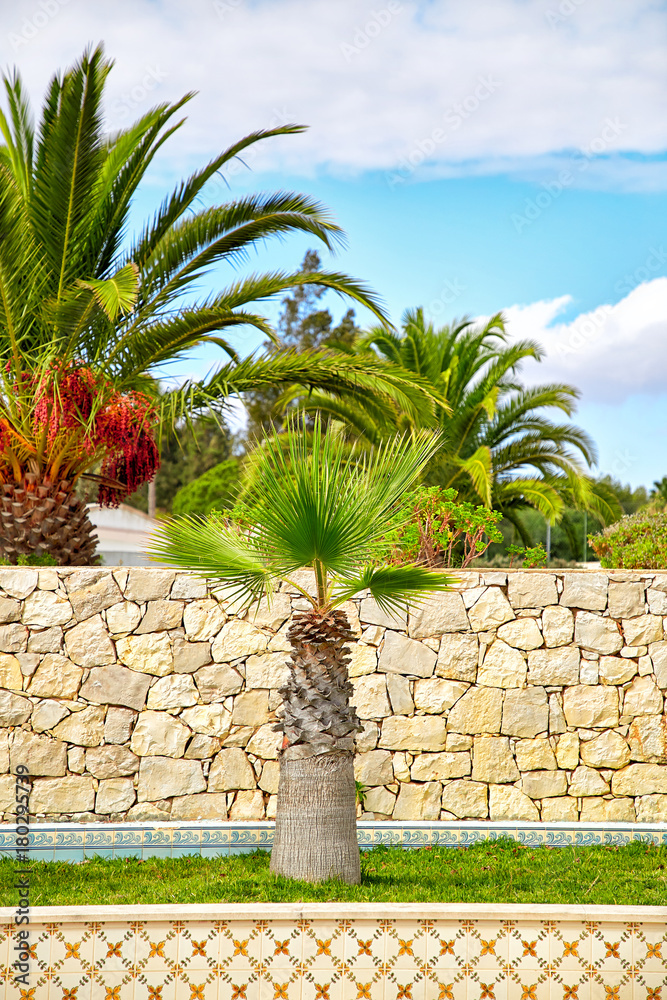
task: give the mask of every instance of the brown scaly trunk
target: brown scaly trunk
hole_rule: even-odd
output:
[[[70,483],[66,481],[55,483],[41,481],[34,473],[26,473],[22,484],[8,483],[0,484],[0,558],[16,565],[19,556],[52,556],[58,565],[78,566],[89,565],[95,558],[97,539],[85,505],[75,494]]]
[[[346,671],[350,658],[347,642],[354,638],[345,615],[342,611],[309,611],[296,616],[287,634],[293,648],[288,681],[281,691],[284,700],[283,713],[284,748],[280,757],[280,775],[274,844],[271,856],[271,871],[289,878],[318,882],[334,877],[352,885],[360,883],[360,865],[356,826],[356,801],[354,771],[354,734],[360,727],[357,715],[349,700],[352,688]]]

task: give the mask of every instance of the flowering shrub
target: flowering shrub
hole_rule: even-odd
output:
[[[605,529],[600,534],[589,537],[589,541],[604,568],[626,568],[659,569],[667,568],[667,512],[654,512],[644,510],[623,518]]]

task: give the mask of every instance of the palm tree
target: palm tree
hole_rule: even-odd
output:
[[[276,272],[238,277],[220,292],[200,300],[193,295],[197,284],[216,264],[240,265],[259,242],[295,231],[310,233],[331,248],[343,235],[320,204],[294,193],[250,195],[206,209],[197,206],[208,181],[229,161],[260,140],[302,131],[295,125],[251,133],[233,144],[178,186],[134,239],[128,237],[130,207],[141,181],[162,146],[184,121],[177,116],[189,98],[155,107],[129,127],[111,136],[104,130],[103,92],[111,65],[99,46],[49,85],[37,129],[19,74],[4,78],[8,108],[0,120],[0,324],[0,557],[15,563],[22,555],[48,553],[61,563],[86,563],[96,548],[85,506],[74,491],[78,480],[86,477],[100,488],[100,502],[114,504],[152,477],[160,460],[156,440],[159,430],[219,406],[231,395],[265,386],[298,383],[353,397],[373,393],[395,399],[416,413],[431,408],[427,393],[414,381],[361,360],[350,363],[330,351],[309,355],[286,351],[241,361],[222,333],[246,325],[275,336],[255,305],[295,287],[317,284],[350,297],[385,319],[377,300],[363,285],[337,272]],[[167,365],[206,341],[227,354],[227,362],[208,378],[160,394],[158,381]]]
[[[429,484],[458,489],[459,498],[498,509],[516,527],[525,543],[531,543],[518,512],[527,507],[533,507],[552,523],[562,518],[568,506],[593,511],[604,521],[618,517],[618,504],[613,494],[588,477],[585,468],[596,461],[595,445],[584,431],[569,422],[553,422],[547,411],[559,411],[569,417],[575,412],[578,389],[559,383],[527,388],[520,383],[519,370],[524,359],[542,360],[542,348],[533,340],[509,342],[501,313],[478,325],[466,320],[436,329],[425,320],[422,309],[405,312],[400,332],[376,327],[355,344],[355,355],[369,358],[378,355],[388,363],[424,379],[443,402],[435,408],[435,423],[442,432],[442,445],[424,477]],[[424,419],[403,411],[390,401],[340,399],[319,391],[304,397],[302,388],[286,389],[279,404],[284,408],[297,401],[305,408],[344,422],[370,443],[377,443],[395,428],[417,427]]]
[[[284,436],[273,431],[255,452],[253,470],[241,508],[228,521],[217,515],[204,519],[186,517],[161,523],[150,552],[157,559],[224,582],[229,596],[246,607],[275,591],[281,580],[296,588],[312,607],[295,615],[287,634],[293,649],[288,680],[281,692],[284,700],[282,724],[283,734],[275,837],[271,863],[272,872],[314,882],[335,876],[353,884],[359,882],[359,852],[356,838],[353,757],[355,731],[361,727],[349,699],[351,688],[347,676],[348,646],[353,636],[341,605],[358,593],[368,591],[388,613],[403,608],[428,592],[448,589],[450,580],[445,574],[414,565],[390,566],[378,564],[376,555],[386,531],[387,519],[404,511],[406,496],[438,446],[438,438],[425,430],[394,438],[372,452],[356,455],[333,427],[324,431],[318,417],[312,431],[290,418]],[[314,571],[314,596],[291,579],[295,571],[307,567]]]

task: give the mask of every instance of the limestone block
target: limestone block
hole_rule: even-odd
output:
[[[499,628],[497,633],[498,638],[512,647],[525,650],[535,650],[543,645],[543,637],[535,619],[530,617],[525,617],[506,623]]]
[[[178,673],[193,673],[201,667],[211,663],[211,648],[209,642],[191,642],[177,635],[172,638],[172,646],[174,671]]]
[[[129,601],[122,601],[106,609],[106,615],[107,627],[110,634],[115,635],[126,635],[133,632],[141,619],[141,608],[136,604]]]
[[[222,749],[215,757],[211,766],[208,785],[209,791],[220,792],[241,789],[255,789],[257,784],[253,768],[245,752],[239,748]]]
[[[363,629],[363,632],[361,638],[362,642],[369,645],[379,646],[384,636],[385,629],[377,625],[369,625]]]
[[[408,632],[411,637],[417,639],[440,635],[446,633],[468,630],[469,624],[462,598],[460,594],[453,592],[432,594],[416,608],[411,609]]]
[[[636,816],[637,822],[644,823],[663,823],[667,822],[667,795],[658,795],[644,795],[640,796],[635,800]]]
[[[223,738],[228,735],[231,729],[231,712],[220,703],[204,705],[188,708],[181,713],[180,718],[193,732],[216,737]]]
[[[528,657],[528,680],[530,684],[556,686],[577,684],[579,680],[580,658],[580,649],[575,645],[565,645],[554,648],[540,649],[529,652]]]
[[[27,721],[33,709],[32,703],[28,699],[4,690],[0,690],[0,726],[17,726]]]
[[[41,700],[35,704],[32,715],[31,724],[33,731],[38,732],[42,732],[53,729],[57,724],[69,714],[68,709],[58,702],[53,700]]]
[[[83,775],[85,768],[85,750],[81,747],[74,747],[69,749],[67,755],[67,765],[68,771]]]
[[[374,672],[377,667],[377,651],[376,647],[360,642],[350,646],[351,661],[348,667],[348,674],[350,678],[362,676]]]
[[[635,718],[629,729],[628,740],[632,759],[638,761],[648,761],[662,763],[667,763],[667,720],[665,716],[654,715]]]
[[[533,738],[540,734],[548,732],[549,718],[549,708],[547,696],[543,687],[534,687],[521,689],[511,689],[506,692],[503,708],[501,732],[505,735]]]
[[[23,625],[16,623],[0,626],[0,651],[7,653],[17,653],[26,651],[28,643],[28,629]]]
[[[400,781],[410,782],[410,764],[408,758],[413,756],[404,752],[395,752],[392,760],[395,778]]]
[[[19,567],[15,568],[11,567],[0,567],[0,586],[9,596],[20,600],[28,597],[37,586],[38,578],[38,572],[35,568]]]
[[[599,680],[598,664],[599,660],[593,660],[582,658],[580,665],[579,678],[580,683],[584,685],[597,685]]]
[[[577,733],[564,733],[559,737],[556,752],[556,759],[559,767],[568,770],[572,770],[577,767],[579,760],[579,737]]]
[[[264,791],[270,794],[277,794],[279,786],[280,766],[276,760],[268,760],[263,764],[261,775],[258,781],[259,787]]]
[[[277,760],[280,746],[282,741],[282,733],[274,728],[275,724],[271,723],[262,726],[256,731],[247,744],[247,751],[264,760]]]
[[[624,619],[621,623],[626,645],[631,646],[640,646],[655,642],[663,641],[664,636],[663,629],[663,622],[661,616],[643,614],[638,617],[630,619]]]
[[[21,616],[21,606],[20,602],[7,598],[0,598],[0,624],[6,624],[19,621]]]
[[[652,662],[657,684],[662,690],[667,689],[667,641],[663,640],[662,641],[650,644],[648,650]]]
[[[122,708],[110,707],[107,711],[105,722],[104,737],[106,744],[123,744],[129,742],[136,717],[136,712],[131,710]]]
[[[192,576],[186,573],[178,573],[170,592],[171,599],[190,600],[206,598],[206,580],[202,578]]]
[[[170,817],[173,821],[185,821],[208,820],[227,821],[226,795],[221,793],[202,793],[193,795],[174,797]]]
[[[470,686],[466,683],[452,680],[436,678],[416,680],[414,690],[414,703],[417,710],[431,714],[441,714],[451,708],[463,695]]]
[[[649,588],[646,593],[649,606],[649,610],[652,615],[667,615],[667,593],[654,588]],[[634,616],[642,612],[639,611],[633,611]]]
[[[95,791],[92,777],[69,776],[60,778],[38,778],[33,782],[30,803],[30,810],[34,815],[49,814],[67,814],[92,811],[95,800]]]
[[[217,601],[212,599],[197,600],[185,606],[183,614],[183,623],[187,637],[192,641],[206,641],[211,639],[222,629],[227,617],[225,611]]]
[[[54,627],[38,631],[31,630],[27,643],[27,648],[29,653],[36,653],[59,652],[62,645],[63,630],[58,625]],[[0,649],[4,647],[0,641]],[[26,648],[24,643],[23,649]]]
[[[394,672],[422,677],[429,677],[433,674],[436,660],[436,653],[424,644],[409,638],[398,632],[387,630],[379,659],[378,668],[380,672]]]
[[[284,653],[278,652],[259,655],[251,655],[246,662],[246,688],[270,688],[277,689],[283,686],[289,678],[289,666]]]
[[[95,667],[115,662],[116,657],[113,644],[109,638],[105,624],[100,615],[95,615],[65,633],[65,646],[68,657],[75,663],[84,667]]]
[[[26,598],[23,611],[22,620],[23,624],[42,627],[61,626],[66,624],[72,619],[72,607],[68,600],[56,593],[49,591],[35,591]]]
[[[516,761],[519,771],[556,770],[558,765],[550,741],[546,738],[538,738],[534,739],[526,739],[517,741],[515,748]]]
[[[435,672],[439,676],[456,680],[475,682],[479,656],[479,641],[477,635],[473,633],[451,633],[442,636]]]
[[[489,817],[492,821],[503,820],[516,820],[539,821],[539,812],[533,801],[522,791],[513,785],[500,785],[490,785],[489,790]]]
[[[0,814],[16,814],[16,778],[12,775],[0,777]]]
[[[19,765],[27,766],[31,775],[57,776],[66,775],[67,747],[64,742],[46,736],[36,735],[26,730],[16,730],[14,734],[10,749],[10,764],[11,770],[14,774]]]
[[[104,734],[104,722],[106,709],[102,706],[92,706],[71,714],[56,726],[53,730],[53,735],[58,739],[80,746],[93,747],[101,744]]]
[[[516,617],[509,602],[502,592],[499,587],[489,587],[469,610],[468,614],[470,625],[474,632],[487,631],[512,620]]]
[[[442,808],[461,819],[486,819],[488,815],[488,796],[486,784],[471,781],[457,780],[450,782],[444,786],[442,796]]]
[[[357,752],[366,752],[376,747],[379,739],[379,727],[377,723],[370,721],[365,721],[361,723],[363,729],[357,733],[355,739],[355,744]]]
[[[140,759],[126,747],[114,745],[100,746],[86,750],[85,765],[86,770],[99,779],[126,777],[139,771]]]
[[[383,722],[379,742],[380,748],[386,749],[415,751],[420,750],[439,751],[444,749],[446,736],[446,725],[443,719],[433,716],[421,716],[407,717],[393,716],[388,718]]]
[[[609,792],[609,785],[600,772],[590,767],[583,765],[579,765],[572,773],[570,781],[569,794],[574,797],[595,796],[603,795]],[[584,744],[582,744],[580,749],[583,749]]]
[[[107,665],[107,666],[92,668],[86,680],[80,688],[80,697],[88,701],[100,704],[107,704],[125,707],[139,711],[143,708],[150,683],[150,677],[136,671],[117,665]]]
[[[151,710],[160,710],[179,709],[197,704],[198,691],[190,674],[173,674],[162,678],[152,685],[148,693],[147,708]]]
[[[104,573],[96,582],[92,582],[74,590],[69,588],[69,599],[76,619],[80,622],[88,619],[122,600],[122,595],[111,573]]]
[[[229,696],[239,693],[243,686],[243,679],[236,669],[227,664],[211,664],[198,669],[193,675],[202,700],[205,703],[220,701]]]
[[[140,713],[131,738],[130,745],[131,751],[139,756],[178,758],[182,756],[187,742],[191,735],[191,729],[166,712],[146,711]]]
[[[142,635],[131,635],[117,640],[116,647],[118,658],[122,663],[133,670],[162,677],[173,671],[173,654],[169,635],[165,632]]]
[[[629,763],[631,757],[628,745],[620,734],[607,730],[592,740],[581,743],[580,752],[582,762],[590,767],[619,769]]]
[[[353,692],[351,696],[351,702],[356,708],[360,719],[379,719],[389,717],[392,713],[387,694],[386,679],[383,674],[372,674],[356,678],[351,681]]]
[[[259,628],[265,628],[277,631],[291,615],[291,605],[289,595],[285,593],[276,593],[269,603],[265,598],[256,606],[251,607],[247,616],[248,621]]]
[[[565,771],[559,770],[542,770],[538,771],[530,771],[522,775],[522,791],[532,799],[546,799],[565,795],[567,791],[567,780]]]
[[[390,817],[391,818],[395,807],[396,797],[390,790],[383,786],[369,788],[364,797],[364,812]]]
[[[250,726],[256,728],[268,722],[270,718],[268,704],[269,692],[265,690],[257,690],[237,695],[234,701],[232,720],[234,726]]]
[[[172,600],[156,600],[148,602],[145,613],[140,624],[135,630],[135,634],[146,634],[152,632],[158,632],[181,627],[185,602]]]
[[[199,793],[206,789],[206,782],[203,775],[201,764],[195,760],[175,760],[170,757],[158,756],[146,756],[141,761],[137,791],[137,800],[153,802],[168,798]]]
[[[613,687],[578,685],[566,688],[563,695],[563,709],[568,726],[578,728],[601,728],[606,727],[613,728],[619,725],[619,701],[617,689]]]
[[[386,750],[373,750],[355,756],[354,765],[355,779],[366,787],[393,783],[394,778],[392,763],[392,755]]]
[[[0,653],[0,688],[17,691],[21,691],[23,686],[23,675],[19,661],[15,655]]]
[[[233,619],[224,625],[222,629],[213,642],[211,648],[213,659],[217,662],[227,662],[247,656],[251,656],[265,652],[268,645],[268,637],[258,628],[250,622],[237,619]]]
[[[488,687],[509,688],[521,687],[525,683],[527,667],[525,658],[520,651],[508,645],[500,639],[496,639],[486,651],[483,662],[478,670],[477,683]]]
[[[24,677],[31,677],[39,666],[41,659],[40,655],[36,653],[17,653],[16,657],[19,663],[21,672]],[[650,667],[648,672],[652,672],[652,665],[650,665],[650,657],[645,657],[649,662]]]
[[[591,650],[600,654],[610,654],[618,652],[623,647],[624,643],[617,624],[614,620],[588,612],[579,612],[576,617],[575,628],[575,643],[584,649]]]
[[[422,753],[415,758],[410,772],[411,780],[416,781],[440,781],[448,779],[465,777],[471,775],[471,761],[469,752],[443,752],[439,753]]]
[[[556,798],[547,798],[542,803],[542,822],[546,823],[559,822],[576,822],[578,818],[578,808],[577,799],[569,796],[561,796]]]
[[[229,815],[230,821],[244,821],[263,820],[265,813],[263,796],[260,791],[252,791],[242,790],[237,793]]]
[[[625,618],[631,618],[644,614],[644,585],[640,582],[616,583],[610,582],[608,589],[609,612],[610,617],[618,619]]]
[[[576,573],[565,573],[563,580],[563,591],[560,602],[563,606],[594,611],[604,611],[607,605],[608,576],[603,573],[596,574],[587,571]]]
[[[221,740],[219,739],[196,733],[192,738],[188,745],[184,755],[184,759],[197,759],[201,760],[213,757],[221,748]]]
[[[549,735],[564,733],[567,731],[567,724],[563,713],[562,704],[562,696],[557,692],[553,692],[549,694]]]
[[[394,809],[393,820],[435,820],[439,818],[442,786],[439,782],[428,782],[423,784],[415,784],[401,783],[397,800]]]
[[[254,732],[253,726],[232,726],[229,736],[223,740],[223,747],[238,747],[245,748]]]
[[[390,614],[382,610],[373,598],[364,598],[361,602],[360,617],[360,621],[364,624],[376,625],[395,630],[398,629],[407,629],[407,614],[404,613]]]
[[[170,802],[160,801],[156,802],[143,802],[135,803],[128,811],[126,815],[127,821],[136,822],[164,822],[170,820]]]
[[[147,602],[163,599],[168,596],[177,574],[173,570],[150,568],[134,568],[130,569],[125,587],[125,597],[130,600]]]
[[[101,815],[124,812],[134,804],[136,795],[132,779],[122,778],[110,778],[100,781],[95,801],[95,812]]]
[[[37,670],[33,675],[27,692],[32,696],[40,698],[49,698],[76,699],[84,670],[65,657],[57,654],[46,654]],[[0,679],[0,683],[4,687],[10,686]],[[0,654],[0,666],[3,660]]]
[[[637,663],[633,660],[615,656],[601,656],[599,662],[598,674],[599,678],[599,682],[605,685],[619,685],[623,684],[632,678],[637,673]]]
[[[663,704],[663,696],[652,675],[635,677],[629,687],[625,690],[622,714],[627,717],[650,715],[657,715],[662,712]]]
[[[509,601],[513,608],[537,608],[557,604],[558,600],[555,575],[549,573],[516,571],[508,574],[508,591]]]
[[[633,763],[612,775],[612,791],[615,796],[638,796],[652,794],[662,794],[667,793],[667,766],[650,763]]]
[[[497,784],[516,781],[520,776],[515,760],[509,746],[509,739],[505,737],[479,736],[474,740],[472,776],[473,780]]]
[[[592,796],[583,799],[580,818],[580,822],[635,822],[635,812],[633,800],[629,798],[606,799],[601,797]]]
[[[410,715],[414,713],[415,707],[410,690],[410,683],[404,675],[393,673],[386,674],[387,690],[391,705],[393,715]],[[417,684],[424,684],[431,683],[431,680],[417,681]]]
[[[503,701],[503,690],[496,688],[481,688],[475,687],[469,689],[450,711],[447,722],[449,731],[464,734],[500,733]]]
[[[542,632],[546,646],[551,648],[566,645],[572,642],[574,630],[574,617],[570,609],[560,606],[545,607],[542,617]]]

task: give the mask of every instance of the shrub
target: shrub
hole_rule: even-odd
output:
[[[172,507],[173,515],[207,515],[214,510],[224,510],[230,508],[233,504],[239,480],[239,459],[231,458],[216,465],[178,490],[174,496]]]
[[[657,512],[644,510],[623,518],[619,521],[609,526],[597,535],[589,537],[589,541],[604,568],[625,568],[658,569],[667,568],[667,512]]]

